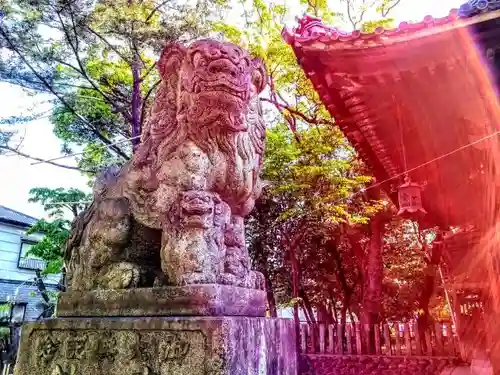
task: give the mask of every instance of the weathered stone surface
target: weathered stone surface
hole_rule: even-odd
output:
[[[87,319],[59,319],[26,324],[23,328],[20,350],[14,375],[200,375],[297,375],[293,322],[289,320],[257,318],[164,318],[118,319],[91,318]]]
[[[141,142],[131,160],[121,168],[115,167],[105,171],[95,182],[93,203],[75,220],[65,250],[68,290],[123,289],[169,285],[180,286],[195,284],[223,284],[264,290],[263,275],[250,269],[250,261],[245,244],[244,217],[250,213],[263,187],[259,177],[264,149],[265,125],[258,95],[267,85],[267,75],[262,61],[249,57],[248,52],[233,44],[212,40],[199,40],[187,47],[177,44],[167,46],[157,64],[161,80],[150,115],[143,132]]]
[[[438,375],[448,366],[456,364],[456,359],[445,357],[410,357],[363,355],[359,356],[323,355],[309,355],[303,355],[300,359],[300,374],[303,375]]]
[[[232,316],[265,317],[266,307],[266,295],[265,291],[224,285],[210,284],[208,285],[191,285],[183,287],[171,287],[111,290],[107,289],[88,291],[76,291],[61,293],[59,300],[57,311],[58,316],[64,317],[141,316]]]

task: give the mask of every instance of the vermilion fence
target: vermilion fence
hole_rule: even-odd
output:
[[[301,353],[308,354],[363,355],[412,356],[435,356],[458,357],[460,352],[455,329],[451,324],[439,323],[426,331],[424,337],[420,337],[416,324],[402,323],[376,325],[372,328],[358,324],[346,324],[344,330],[341,325],[309,324],[301,324]]]

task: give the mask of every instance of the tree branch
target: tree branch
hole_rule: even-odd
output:
[[[347,6],[347,17],[353,27],[353,29],[356,29],[357,27],[357,23],[353,17],[351,11],[351,2],[350,0],[346,0]]]
[[[141,81],[145,81],[144,80],[151,72],[156,66],[157,65],[156,62],[152,64],[141,77]]]
[[[36,157],[29,155],[9,146],[1,145],[0,144],[0,149],[2,149],[10,151],[22,157],[33,160],[43,163],[67,169],[74,170],[82,172],[91,173],[95,173],[98,171],[94,170],[88,170],[77,167],[70,166],[57,163]]]
[[[381,14],[383,18],[387,17],[390,12],[402,1],[400,0],[394,0],[394,2],[392,5],[388,5],[387,8],[384,3],[381,8]]]
[[[261,100],[268,102],[274,105],[280,109],[288,111],[291,114],[300,118],[304,121],[310,124],[317,125],[332,125],[335,123],[332,121],[324,120],[306,116],[306,115],[301,112],[294,109],[286,105],[283,105],[271,99],[263,98]]]
[[[158,11],[165,5],[172,0],[166,0],[156,6],[145,19],[145,23],[148,24],[150,20],[154,15],[157,11]]]
[[[128,160],[130,157],[119,148],[114,145],[110,146],[112,142],[96,129],[82,116],[56,91],[54,89],[40,73],[35,70],[35,69],[27,59],[16,47],[2,26],[0,24],[0,34],[5,40],[10,47],[20,58],[23,62],[32,72],[41,83],[72,113],[89,128],[90,131],[96,135],[99,140],[100,140],[116,153],[117,155],[121,156],[124,160]]]
[[[77,61],[79,67],[79,71],[83,76],[91,85],[106,101],[109,104],[117,111],[124,114],[127,118],[127,115],[124,110],[124,109],[117,106],[115,102],[109,98],[107,94],[99,88],[99,87],[90,76],[89,76],[84,67],[79,54],[78,45],[76,33],[76,26],[73,19],[72,10],[70,9],[69,11],[71,15],[73,32],[75,32],[76,44],[73,43],[69,34],[66,28],[66,26],[59,12],[56,12],[59,20],[62,26],[65,37],[70,47],[74,54]],[[132,119],[128,119],[129,121]]]
[[[131,63],[128,58],[127,58],[113,45],[105,38],[89,26],[87,24],[86,27],[88,30],[90,32],[98,38],[103,42],[121,58],[131,67]]]
[[[278,103],[277,98],[277,92],[274,83],[274,78],[270,73],[269,77],[270,89],[270,93],[271,99],[262,98],[263,101],[267,101],[275,105],[275,106],[285,119],[289,125],[292,132],[296,141],[300,144],[300,138],[296,131],[297,130],[296,121],[294,117],[284,113],[283,106]]]

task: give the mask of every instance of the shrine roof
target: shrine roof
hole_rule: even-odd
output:
[[[472,222],[489,209],[488,203],[476,193],[488,189],[488,183],[495,178],[481,169],[492,157],[488,149],[494,144],[483,142],[458,153],[467,143],[473,143],[499,129],[500,115],[496,91],[499,86],[500,28],[497,24],[500,19],[499,0],[493,1],[479,0],[465,5],[442,18],[426,17],[421,23],[402,23],[395,29],[377,29],[374,33],[344,32],[323,24],[320,19],[305,16],[294,30],[284,30],[283,37],[292,47],[300,65],[335,121],[373,173],[378,182],[384,181],[384,189],[389,193],[394,192],[405,174],[410,171],[412,180],[426,183],[423,200],[431,222],[443,226]]]
[[[469,17],[484,13],[486,12],[493,11],[500,9],[500,0],[472,0],[462,5],[459,9],[460,16],[465,17]]]
[[[500,17],[500,0],[474,0],[456,9],[452,9],[447,16],[441,17],[425,16],[421,22],[401,22],[397,27],[391,28],[378,27],[372,32],[364,32],[357,30],[347,32],[335,27],[324,24],[321,19],[306,15],[301,19],[295,29],[283,29],[283,36],[285,41],[296,49],[300,47],[309,47],[344,50],[371,47],[388,43],[393,43],[448,30],[453,28],[462,27]]]

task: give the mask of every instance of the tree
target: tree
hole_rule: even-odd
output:
[[[0,45],[5,51],[0,60],[0,80],[20,86],[34,93],[46,93],[49,101],[54,107],[51,120],[54,124],[54,132],[64,143],[63,151],[70,153],[72,144],[84,148],[78,165],[87,173],[94,174],[100,166],[127,161],[131,153],[130,144],[134,147],[138,144],[143,124],[158,81],[155,65],[155,61],[162,47],[169,42],[196,37],[208,31],[209,19],[214,10],[211,0],[203,0],[193,3],[178,2],[174,0],[159,2],[151,0],[120,0],[116,1],[100,0],[96,2],[85,0],[43,0],[34,2],[27,0],[5,0],[2,5],[4,15],[0,30]],[[1,139],[0,148],[29,157],[15,146],[7,143],[9,134],[5,131]],[[215,2],[222,5],[222,1]]]
[[[384,295],[383,302],[384,316],[389,321],[413,319],[419,308],[418,295],[422,289],[425,263],[425,249],[420,241],[419,234],[415,231],[415,227],[411,221],[403,220],[399,218],[395,218],[389,222],[384,240],[385,244],[384,253],[384,276],[383,291]]]
[[[312,85],[298,65],[292,49],[284,42],[281,34],[286,20],[291,19],[293,15],[285,4],[268,4],[260,0],[250,2],[238,1],[239,6],[243,9],[244,26],[222,22],[215,23],[215,30],[231,41],[246,45],[252,53],[263,58],[266,63],[269,74],[269,91],[262,99],[266,105],[272,130],[268,134],[268,149],[264,163],[264,177],[274,183],[263,196],[249,225],[249,231],[255,235],[254,251],[265,254],[264,258],[272,259],[273,263],[264,266],[265,260],[259,261],[262,272],[280,277],[270,283],[282,292],[294,290],[293,285],[277,286],[283,275],[289,275],[296,270],[286,269],[283,256],[271,256],[275,248],[281,250],[288,262],[297,262],[298,279],[303,287],[302,296],[288,294],[289,299],[304,304],[306,299],[321,310],[326,310],[325,303],[331,304],[333,311],[344,303],[344,320],[348,308],[352,307],[361,290],[364,269],[349,263],[350,257],[356,250],[359,256],[364,256],[364,251],[352,246],[345,233],[345,229],[356,224],[368,225],[368,218],[382,208],[361,191],[369,181],[366,171],[324,107]],[[385,1],[357,4],[353,1],[347,1],[349,11],[345,13],[332,11],[325,1],[304,1],[300,2],[302,9],[330,23],[344,21],[349,17],[353,17],[353,10],[357,12],[356,22],[364,25],[368,4],[385,17],[398,1]],[[372,23],[367,28],[390,23],[390,19]],[[295,139],[287,138],[284,123],[291,131]],[[272,236],[266,240],[261,233],[265,227]],[[328,281],[323,275],[337,275]],[[251,229],[252,225],[260,225],[261,229]],[[269,229],[269,220],[273,219],[274,224]],[[340,184],[335,178],[343,179]],[[382,253],[379,247],[378,252],[380,258]],[[272,270],[276,264],[279,270]],[[349,199],[354,192],[355,198]],[[307,233],[309,229],[316,233]],[[296,237],[303,230],[307,231]]]
[[[268,151],[265,158],[263,176],[271,182],[248,221],[248,232],[250,236],[250,252],[257,268],[268,278],[267,285],[275,291],[267,294],[272,315],[279,304],[295,307],[295,317],[300,304],[309,322],[313,322],[316,317],[325,321],[346,323],[348,313],[351,320],[361,320],[368,324],[397,319],[414,319],[423,299],[418,297],[424,283],[424,248],[407,222],[394,218],[394,209],[389,203],[389,198],[382,192],[373,195],[374,189],[363,192],[369,174],[338,130],[310,83],[296,63],[292,49],[282,41],[281,33],[285,21],[290,18],[289,8],[282,4],[269,4],[257,0],[250,2],[239,2],[244,11],[244,26],[219,22],[214,27],[220,34],[234,42],[245,44],[252,52],[265,60],[269,73],[269,90],[263,98],[271,125],[268,135]],[[402,1],[398,0],[369,1],[345,0],[346,13],[332,12],[323,1],[301,1],[304,9],[330,23],[344,21],[366,32],[391,25],[393,21],[386,16]],[[351,178],[360,178],[356,184],[334,184],[328,177],[332,170],[324,169],[325,159],[330,163],[347,163],[341,170]],[[382,19],[367,21],[370,9]],[[322,154],[321,146],[335,145],[327,155]],[[336,136],[327,140],[325,129],[333,129],[330,137],[336,132]],[[285,133],[285,125],[292,131],[293,138]],[[350,199],[352,193],[357,199]],[[380,202],[387,202],[382,208]]]
[[[27,233],[39,233],[44,235],[43,239],[30,249],[29,254],[40,258],[48,262],[44,270],[44,274],[57,273],[61,272],[63,264],[63,246],[70,233],[71,221],[66,218],[68,212],[74,219],[86,208],[91,199],[91,195],[74,188],[68,189],[59,188],[55,189],[43,188],[34,188],[30,190],[30,202],[41,203],[50,218],[55,218],[52,221],[40,220],[30,227]]]
[[[250,252],[257,268],[270,277],[269,282],[277,292],[278,304],[299,297],[291,295],[290,260],[296,259],[301,287],[299,289],[301,304],[321,306],[332,299],[333,289],[354,288],[351,282],[359,277],[355,262],[348,266],[346,262],[348,249],[342,250],[342,245],[338,241],[345,226],[368,223],[368,218],[381,208],[379,204],[358,194],[371,178],[364,175],[362,166],[340,132],[333,127],[319,126],[297,131],[299,142],[283,123],[268,131],[267,145],[262,176],[270,184],[248,221],[248,232],[250,239]],[[349,280],[342,286],[331,277],[332,273]],[[270,306],[275,306],[274,301],[270,300]]]
[[[391,25],[394,19],[388,18],[391,11],[400,4],[402,0],[340,0],[345,9],[343,20],[351,25],[353,29],[357,29],[366,32],[374,31],[375,28],[380,27],[386,27]],[[367,13],[373,12],[379,16],[379,19],[373,20],[366,20]]]

